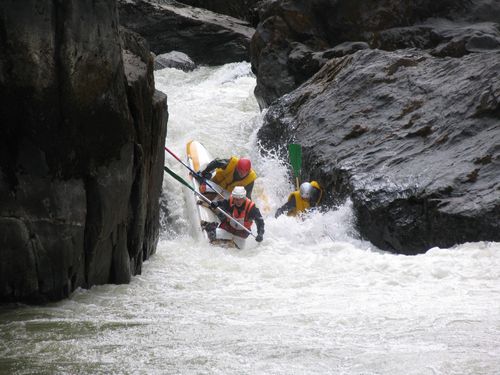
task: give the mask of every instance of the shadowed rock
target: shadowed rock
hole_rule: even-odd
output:
[[[348,0],[317,0],[306,2],[298,0],[279,0],[275,1],[263,1],[260,12],[260,21],[251,42],[251,55],[252,69],[258,78],[255,94],[261,108],[268,107],[274,100],[298,87],[315,73],[331,58],[353,53],[359,49],[368,47],[391,51],[401,49],[413,48],[429,50],[435,56],[444,57],[448,56],[459,57],[469,53],[498,50],[500,41],[500,27],[498,23],[500,11],[500,2],[481,0],[442,1],[424,0],[405,2],[397,0],[356,1]],[[297,65],[297,61],[305,63]]]
[[[64,298],[77,287],[89,287],[94,284],[128,282],[133,274],[140,273],[142,262],[154,251],[158,237],[158,199],[161,188],[163,157],[162,145],[166,128],[166,112],[165,97],[154,95],[152,61],[144,41],[131,34],[120,36],[115,1],[107,0],[53,2],[35,0],[22,2],[7,1],[0,4],[0,44],[2,51],[0,58],[0,116],[2,123],[0,130],[0,301],[16,301],[39,302]]]
[[[247,21],[254,26],[258,23],[257,4],[261,0],[189,0],[183,0],[179,3],[187,4],[196,7],[207,9],[217,13],[223,14]],[[158,2],[166,1],[164,0],[154,0]]]
[[[187,54],[196,64],[217,65],[233,62],[249,61],[249,44],[254,31],[246,22],[227,16],[217,14],[203,9],[195,8],[172,1],[161,3],[151,1],[133,0],[119,0],[120,24],[138,33],[147,40],[153,52],[158,55],[175,50]]]

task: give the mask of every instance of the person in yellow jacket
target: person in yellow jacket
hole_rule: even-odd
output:
[[[201,176],[206,179],[210,179],[224,189],[230,192],[237,186],[243,186],[246,191],[247,198],[251,198],[254,182],[257,176],[254,170],[252,169],[250,160],[245,158],[238,158],[234,156],[229,159],[215,159],[211,161],[201,173]],[[212,177],[212,171],[215,170],[215,175]]]
[[[312,181],[310,182],[305,182],[300,185],[300,189],[291,193],[288,198],[287,202],[277,210],[275,216],[276,218],[282,214],[285,213],[290,216],[294,216],[300,213],[305,211],[310,208],[316,207],[320,202],[322,198],[323,191],[317,181]]]

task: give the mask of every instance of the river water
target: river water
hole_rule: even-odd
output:
[[[0,374],[364,374],[447,374],[495,375],[500,373],[500,243],[468,243],[449,249],[432,249],[425,254],[413,257],[393,255],[380,251],[357,237],[349,202],[336,211],[312,214],[303,221],[283,216],[274,220],[273,211],[282,203],[293,186],[287,181],[287,167],[278,160],[259,157],[255,134],[262,122],[253,93],[255,81],[246,62],[214,68],[201,68],[191,73],[168,69],[156,72],[156,87],[167,93],[170,113],[167,146],[182,156],[186,142],[192,139],[200,140],[214,156],[228,157],[234,154],[251,157],[259,176],[256,192],[267,197],[257,202],[266,216],[266,234],[261,245],[249,238],[248,249],[241,251],[210,246],[192,238],[184,209],[185,197],[179,183],[166,174],[164,181],[164,202],[171,214],[155,255],[144,264],[142,275],[135,277],[129,285],[105,285],[77,291],[67,300],[39,307],[17,306],[0,308]],[[184,177],[186,170],[167,154],[167,164]]]

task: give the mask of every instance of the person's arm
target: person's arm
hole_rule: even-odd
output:
[[[224,168],[228,165],[229,161],[229,159],[222,159],[216,158],[209,163],[201,173],[202,176],[204,176],[209,173],[210,173],[217,168]]]
[[[318,202],[318,201],[320,197],[321,192],[319,189],[315,188],[313,188],[313,192],[310,201],[310,206],[313,207],[317,206],[320,202]]]
[[[220,208],[222,210],[230,215],[232,215],[228,212],[230,211],[229,206],[229,202],[228,200],[225,200],[221,201],[216,201],[216,207]],[[222,222],[226,220],[228,220],[226,216],[219,211],[218,210],[214,212],[216,213],[216,214],[221,221]]]
[[[296,205],[295,196],[292,195],[290,199],[282,206],[279,208],[278,209],[275,214],[275,218],[279,217],[282,214],[291,211],[292,209],[296,207]]]
[[[251,199],[251,194],[253,190],[254,184],[254,182],[251,182],[251,183],[245,186],[244,187],[246,191],[246,194],[247,198]]]
[[[259,209],[255,206],[249,211],[248,218],[254,221],[255,221],[257,229],[257,235],[256,239],[258,242],[262,241],[264,232],[264,221],[261,213]]]

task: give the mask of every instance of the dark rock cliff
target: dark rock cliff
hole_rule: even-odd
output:
[[[138,36],[127,32],[120,38],[116,0],[70,0],[62,2],[31,0],[22,2],[6,0],[0,4],[0,120],[0,301],[16,301],[39,302],[64,298],[77,287],[89,287],[95,284],[128,282],[131,275],[141,272],[142,261],[154,252],[158,236],[158,200],[161,189],[164,141],[167,117],[165,96],[154,91],[152,60],[145,44]]]
[[[380,248],[403,254],[421,253],[434,246],[447,247],[468,241],[500,241],[500,28],[498,21],[500,3],[491,1],[435,2],[430,1],[404,2],[381,0],[364,7],[360,2],[318,0],[306,3],[298,1],[271,1],[263,8],[261,22],[252,41],[252,64],[257,76],[256,94],[263,108],[270,105],[258,137],[266,149],[283,149],[292,140],[304,146],[304,179],[317,179],[326,188],[329,204],[339,203],[348,198],[352,200],[360,234]]]

